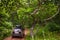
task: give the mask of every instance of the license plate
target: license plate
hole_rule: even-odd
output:
[[[19,34],[19,32],[15,32],[15,34]]]

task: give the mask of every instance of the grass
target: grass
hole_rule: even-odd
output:
[[[56,34],[50,34],[49,32],[49,35],[41,36],[36,35],[34,36],[34,40],[60,40],[60,36]],[[32,39],[29,35],[28,37],[27,35],[26,40],[32,40]]]
[[[56,31],[52,32],[50,32],[43,29],[45,28],[40,28],[42,29],[38,29],[40,30],[36,32],[36,28],[34,31],[35,32],[37,33],[35,33],[34,38],[31,38],[31,36],[29,34],[26,38],[26,40],[60,40],[60,32],[59,35]]]

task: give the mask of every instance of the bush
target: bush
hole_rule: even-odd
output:
[[[52,22],[53,23],[48,23],[45,27],[46,30],[51,32],[58,31],[56,32],[60,31],[60,26]]]

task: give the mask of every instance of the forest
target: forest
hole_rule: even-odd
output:
[[[60,0],[0,0],[0,40],[2,40],[7,37],[10,36],[11,36],[12,29],[17,25],[20,25],[21,24],[23,28],[26,28],[30,30],[29,34],[26,36],[25,40],[60,40]]]

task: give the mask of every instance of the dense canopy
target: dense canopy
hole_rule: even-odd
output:
[[[11,31],[12,31],[11,29],[16,26],[14,25],[21,24],[23,27],[30,29],[32,27],[35,28],[35,31],[37,28],[40,28],[41,30],[39,32],[43,30],[46,30],[47,29],[47,31],[55,31],[56,29],[58,31],[60,30],[60,25],[59,24],[60,24],[60,0],[0,0],[0,40],[3,40],[3,38],[4,38],[8,36],[11,34]],[[52,30],[52,28],[54,29]],[[43,28],[42,28],[43,27]],[[42,28],[42,29],[41,28]],[[42,32],[41,33],[42,33]],[[40,34],[41,35],[41,34]],[[28,39],[27,40],[28,40]]]

